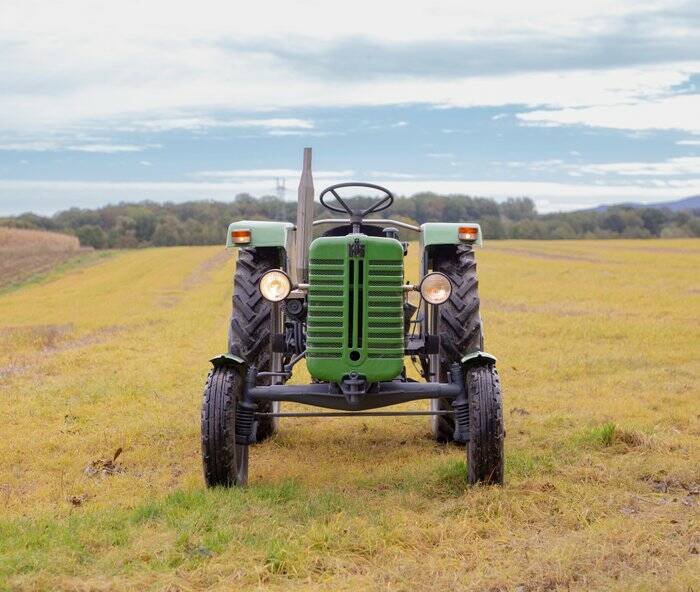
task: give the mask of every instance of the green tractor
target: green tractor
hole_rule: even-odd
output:
[[[318,196],[323,207],[344,217],[313,220],[314,192],[311,170],[311,149],[306,148],[299,190],[297,222],[241,221],[229,225],[226,247],[238,249],[227,353],[214,358],[206,384],[202,412],[202,445],[205,480],[208,486],[239,486],[247,484],[250,445],[267,439],[277,431],[280,417],[430,415],[434,440],[466,445],[468,483],[502,484],[504,476],[504,430],[500,384],[493,356],[484,352],[475,261],[473,246],[482,244],[481,228],[475,223],[425,223],[419,227],[388,219],[368,217],[389,208],[395,199],[388,189],[368,183],[341,183],[326,188]],[[413,285],[404,281],[404,259],[409,244],[400,241],[397,227],[420,233],[420,283]],[[381,198],[365,209],[355,209],[339,190],[350,188],[379,190]],[[422,399],[430,400],[429,411],[375,411],[379,408]],[[295,365],[304,358],[313,382],[309,384],[286,384]],[[294,402],[332,410],[321,412],[282,412],[281,402]],[[407,377],[404,363],[407,355],[418,362],[423,383]],[[329,228],[312,242],[312,226]],[[407,298],[412,291],[421,294],[418,307]]]

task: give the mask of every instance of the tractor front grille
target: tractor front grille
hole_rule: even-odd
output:
[[[404,350],[403,303],[403,250],[397,240],[360,235],[363,248],[356,251],[348,247],[359,235],[349,237],[326,237],[315,240],[310,250],[307,331],[307,365],[314,378],[325,380],[341,380],[343,376],[354,371],[370,380],[385,380],[396,377],[402,369]]]

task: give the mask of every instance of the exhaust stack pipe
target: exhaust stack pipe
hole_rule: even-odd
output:
[[[314,187],[311,169],[312,149],[308,147],[304,148],[303,165],[298,191],[295,256],[296,278],[297,283],[305,283],[308,279],[308,258],[309,246],[312,239],[312,227],[314,208]]]

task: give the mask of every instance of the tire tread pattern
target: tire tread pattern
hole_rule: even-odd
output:
[[[504,481],[504,428],[500,379],[494,366],[490,364],[469,369],[466,378],[466,386],[469,403],[469,429],[470,437],[467,449],[468,481],[470,485],[481,483],[502,485]]]
[[[464,355],[483,348],[483,337],[479,306],[478,283],[475,256],[472,248],[466,245],[440,247],[434,254],[434,270],[446,274],[451,280],[453,289],[449,299],[439,307],[441,341],[440,356],[441,361],[440,378],[441,382],[447,380],[447,373],[451,364],[460,361]],[[453,441],[455,428],[454,417],[450,415],[436,416],[434,439],[444,443]],[[438,399],[438,409],[444,411],[452,411],[451,402],[447,399]]]
[[[230,352],[241,357],[257,367],[260,372],[270,370],[271,358],[271,322],[272,304],[263,298],[258,288],[260,277],[268,270],[280,266],[280,254],[275,248],[243,248],[239,251],[234,278],[234,285],[232,303],[232,314],[229,327],[228,346]],[[256,441],[260,442],[272,436],[276,430],[276,424],[272,418],[262,418],[257,421]],[[272,412],[272,402],[259,403],[259,412]]]
[[[204,476],[207,486],[229,486],[245,483],[237,483],[238,470],[237,463],[246,462],[247,469],[247,459],[239,458],[235,443],[235,407],[237,398],[236,393],[241,392],[242,380],[238,372],[226,367],[218,367],[211,370],[207,378],[204,394],[201,419],[201,430]]]

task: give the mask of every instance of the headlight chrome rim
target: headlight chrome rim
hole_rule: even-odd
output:
[[[292,288],[292,284],[288,275],[283,271],[279,269],[272,269],[265,272],[261,277],[258,286],[258,288],[263,298],[271,302],[280,302],[286,299],[289,295]],[[282,282],[282,289],[276,289],[271,285],[273,281]]]
[[[444,303],[450,298],[452,290],[452,284],[449,278],[446,274],[439,272],[432,272],[424,276],[420,284],[419,289],[422,298],[428,303],[432,305],[439,305]],[[432,294],[428,291],[432,288],[431,283],[438,281],[442,290],[441,294]]]

